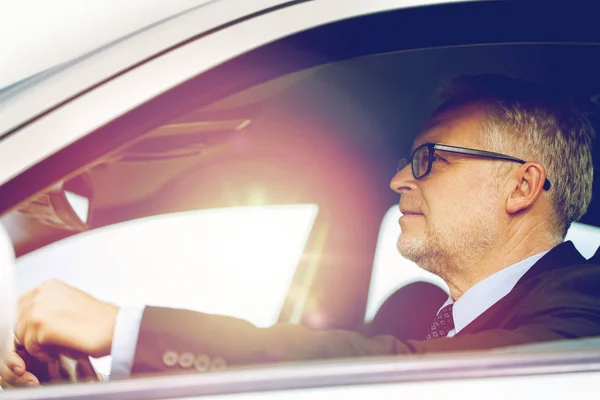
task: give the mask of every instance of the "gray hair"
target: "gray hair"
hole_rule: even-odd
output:
[[[485,106],[486,118],[482,125],[481,134],[482,144],[488,150],[504,153],[529,161],[537,161],[546,168],[548,178],[552,185],[548,193],[554,209],[554,214],[551,218],[557,234],[563,240],[571,223],[581,218],[586,212],[592,197],[593,169],[591,149],[594,132],[591,124],[584,114],[576,110],[571,99],[564,92],[548,87],[500,75],[486,74],[460,77],[452,81],[442,89],[443,102],[434,112],[434,117],[447,110],[472,104],[479,104]]]

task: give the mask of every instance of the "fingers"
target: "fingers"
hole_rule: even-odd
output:
[[[2,387],[21,386],[36,386],[40,384],[38,378],[31,373],[25,370],[25,361],[14,351],[7,354],[3,364],[0,369],[0,384]]]
[[[62,282],[51,280],[45,282],[38,287],[22,295],[19,300],[18,313],[18,319],[15,324],[15,333],[18,339],[32,356],[44,361],[50,361],[49,349],[54,348],[62,351],[67,349],[98,357],[110,354],[115,322],[119,307],[98,300],[83,292]]]
[[[35,297],[38,293],[40,289],[36,288],[21,295],[19,299],[18,308],[18,314],[19,318],[14,325],[15,327],[15,337],[18,342],[23,345],[30,355],[46,363],[52,361],[52,356],[45,351],[40,344],[43,343],[42,338],[44,334],[43,327],[34,310],[35,301]]]
[[[10,351],[6,356],[4,361],[4,365],[7,369],[12,371],[16,375],[20,376],[24,373],[26,368],[25,363],[23,359],[19,354],[14,351]]]
[[[24,340],[26,332],[26,328],[28,325],[27,320],[29,317],[33,302],[33,291],[30,291],[23,294],[19,297],[17,308],[17,318],[13,325],[14,329],[15,338],[19,343],[24,344]]]
[[[3,388],[6,387],[36,386],[40,385],[39,379],[31,373],[27,371],[23,373],[23,375],[19,376],[15,374],[8,370],[8,372],[3,371],[0,380],[2,383],[0,384]]]

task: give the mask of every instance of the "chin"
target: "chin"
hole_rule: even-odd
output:
[[[397,242],[397,248],[400,254],[405,258],[413,262],[423,270],[439,275],[441,266],[444,263],[440,261],[444,256],[444,252],[441,251],[442,246],[432,245],[436,241],[433,241],[424,234],[419,235],[415,234],[413,235],[402,233]]]
[[[421,259],[427,252],[427,245],[425,237],[422,235],[409,234],[403,231],[398,239],[397,244],[397,248],[400,254],[404,257],[418,264]]]

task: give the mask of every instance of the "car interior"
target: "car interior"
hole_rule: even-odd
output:
[[[407,156],[413,141],[436,104],[435,95],[440,83],[464,74],[498,73],[566,89],[596,128],[600,128],[600,48],[597,44],[529,34],[524,27],[513,34],[494,25],[478,36],[462,29],[434,41],[418,28],[419,10],[408,13],[376,15],[325,26],[283,39],[232,60],[152,100],[69,147],[4,186],[0,202],[0,215],[19,259],[59,242],[124,222],[153,216],[198,210],[277,205],[314,204],[319,208],[280,309],[278,320],[302,323],[314,329],[350,329],[369,335],[389,333],[408,338],[420,335],[392,315],[418,319],[409,306],[418,302],[433,313],[447,297],[445,289],[421,280],[397,286],[368,325],[365,317],[383,219],[398,202],[398,195],[388,188],[399,158]],[[576,244],[594,250],[600,246],[600,208],[598,204],[598,174],[595,170],[593,198],[587,214],[579,221],[591,234],[578,235]],[[67,197],[75,195],[86,200],[86,211],[78,214]],[[600,147],[594,147],[594,157],[598,160]],[[444,20],[445,14],[426,18]],[[324,316],[316,322],[314,313]],[[484,20],[475,27],[483,30]],[[364,37],[355,32],[371,32]],[[211,274],[209,264],[203,273]],[[382,39],[373,46],[373,38]]]

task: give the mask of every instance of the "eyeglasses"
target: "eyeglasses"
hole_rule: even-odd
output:
[[[401,159],[398,165],[397,173],[408,165],[410,159],[413,175],[415,179],[421,179],[427,176],[431,171],[435,151],[437,150],[485,158],[493,159],[516,162],[522,164],[526,163],[526,161],[513,157],[499,153],[447,145],[431,143],[425,143],[414,150],[408,159]],[[551,185],[550,181],[546,178],[543,188],[546,191],[550,189]]]

